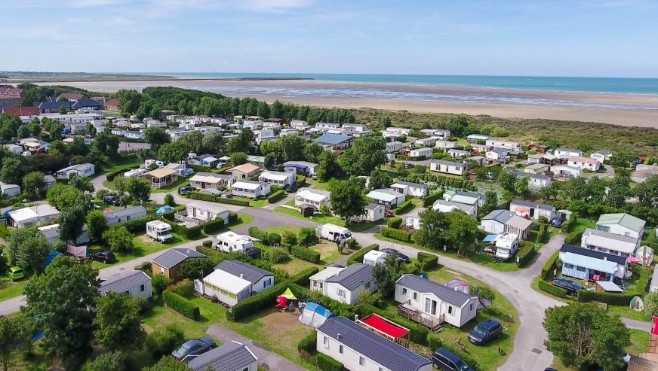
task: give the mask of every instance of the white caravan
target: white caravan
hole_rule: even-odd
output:
[[[495,257],[504,261],[508,261],[512,258],[519,248],[519,244],[518,235],[514,234],[505,234],[496,239],[496,250]]]
[[[247,236],[239,235],[233,232],[229,231],[216,236],[217,240],[217,249],[223,252],[238,252],[250,255],[255,253],[254,245],[252,239]]]
[[[172,230],[171,225],[159,220],[154,220],[146,223],[146,234],[155,240],[165,243],[173,241]]]

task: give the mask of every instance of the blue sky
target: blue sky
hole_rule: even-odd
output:
[[[0,70],[118,72],[237,72],[438,74],[658,77],[658,2],[650,0],[547,1],[325,0],[17,0],[4,2],[0,6],[3,38],[0,44]]]

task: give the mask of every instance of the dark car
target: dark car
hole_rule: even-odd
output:
[[[178,188],[178,194],[183,195],[184,195],[192,191],[194,189],[190,186],[183,186]]]
[[[474,371],[469,365],[456,355],[444,348],[439,348],[435,350],[432,356],[432,361],[434,366],[440,370],[445,371]]]
[[[102,251],[104,252],[99,252],[91,254],[91,259],[97,261],[107,264],[108,264],[112,263],[116,261],[116,258],[114,254],[110,251]]]
[[[186,342],[173,351],[172,354],[174,357],[182,361],[189,361],[195,357],[215,348],[217,346],[213,340],[209,338],[200,338],[198,339],[193,339]]]
[[[484,345],[494,339],[501,338],[503,331],[502,326],[500,322],[492,319],[488,319],[480,323],[469,333],[468,338],[473,344],[480,345]]]
[[[561,228],[561,227],[565,220],[562,218],[557,217],[553,219],[552,219],[550,223],[553,227],[557,228]]]
[[[117,196],[109,195],[108,195],[103,198],[104,203],[108,205],[120,206],[120,200]]]
[[[407,169],[411,169],[415,167],[415,165],[411,163],[405,163],[405,168]]]
[[[560,278],[556,278],[551,281],[551,283],[555,286],[559,287],[566,290],[568,292],[573,294],[577,292],[578,291],[583,289],[583,286],[573,281],[566,279]]]
[[[379,250],[387,254],[393,254],[397,255],[397,260],[404,263],[409,263],[410,261],[409,257],[405,254],[402,253],[397,250],[391,248],[387,248]]]

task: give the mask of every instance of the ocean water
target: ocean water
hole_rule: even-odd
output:
[[[480,88],[503,89],[512,89],[545,91],[628,94],[658,95],[658,78],[620,78],[598,77],[543,77],[521,76],[486,76],[432,75],[396,75],[374,74],[302,74],[292,73],[288,74],[274,73],[181,73],[174,72],[168,73],[156,74],[186,78],[233,79],[240,78],[273,78],[302,78],[323,81],[363,83],[376,83],[410,85],[475,87]]]

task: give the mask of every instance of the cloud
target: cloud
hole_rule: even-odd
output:
[[[310,6],[313,4],[313,0],[247,0],[243,3],[245,7],[250,10],[260,12],[279,12],[291,9],[301,8],[305,8]]]
[[[120,0],[69,0],[66,4],[71,7],[76,8],[83,8],[94,7],[105,6],[116,5],[124,2]]]

